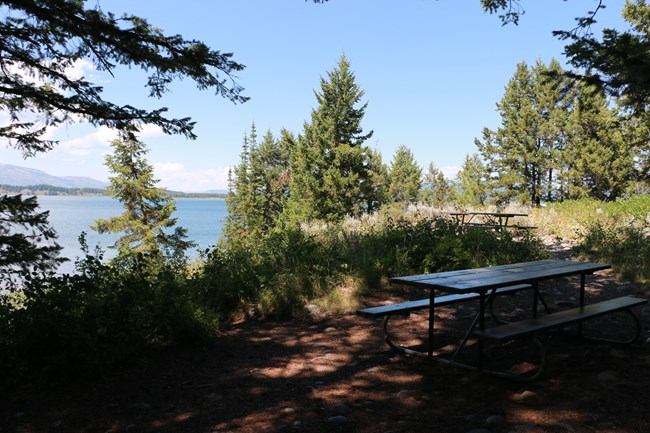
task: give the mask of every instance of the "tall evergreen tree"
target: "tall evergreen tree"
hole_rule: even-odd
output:
[[[460,170],[457,175],[457,203],[464,208],[479,208],[485,206],[487,202],[489,188],[488,184],[489,174],[487,168],[478,154],[466,155]]]
[[[368,149],[368,167],[369,177],[368,181],[362,184],[362,194],[365,198],[366,202],[366,206],[365,210],[369,213],[377,211],[388,201],[388,196],[389,176],[388,167],[383,163],[381,153],[375,150]]]
[[[239,166],[235,168],[233,181],[227,197],[228,211],[229,215],[225,231],[228,236],[240,236],[265,232],[274,227],[283,211],[288,197],[289,165],[289,156],[295,140],[290,132],[282,130],[280,138],[276,139],[269,130],[258,145],[255,125],[253,123],[250,135],[244,137],[244,144]]]
[[[634,177],[634,168],[633,147],[624,134],[623,118],[618,116],[616,111],[610,108],[607,100],[600,90],[592,86],[580,85],[575,93],[573,109],[570,114],[568,128],[568,144],[563,153],[563,165],[567,170],[561,175],[567,190],[567,197],[572,199],[586,197],[602,200],[614,200],[623,194]]]
[[[0,109],[9,115],[7,125],[0,125],[0,136],[28,155],[51,149],[57,143],[42,137],[46,127],[82,119],[91,123],[119,129],[133,138],[140,123],[156,124],[166,133],[182,134],[194,139],[193,124],[190,118],[171,119],[164,116],[165,108],[149,110],[126,105],[120,106],[102,98],[102,87],[93,84],[83,77],[71,77],[67,72],[80,58],[89,61],[99,70],[113,73],[117,65],[135,66],[151,74],[146,83],[150,96],[159,98],[168,91],[169,86],[176,78],[191,78],[200,90],[209,89],[235,102],[243,102],[247,99],[240,94],[243,89],[232,80],[232,75],[244,67],[231,60],[232,55],[213,50],[200,41],[186,40],[179,35],[168,36],[141,17],[126,14],[119,17],[104,11],[96,2],[94,7],[86,8],[86,2],[81,0],[2,0],[3,12],[0,21],[0,64],[3,96],[0,100]]]
[[[158,180],[153,178],[153,168],[147,161],[145,157],[148,151],[145,144],[139,140],[123,139],[111,142],[115,153],[107,155],[105,161],[111,173],[109,191],[111,195],[122,203],[124,210],[122,215],[105,219],[97,219],[94,229],[101,233],[122,233],[113,246],[118,252],[118,260],[127,260],[138,257],[154,262],[165,259],[176,265],[183,265],[185,260],[185,251],[195,244],[186,240],[187,230],[181,227],[175,227],[177,219],[171,216],[175,210],[175,202],[166,191],[157,187]],[[173,228],[173,233],[167,232]]]
[[[441,208],[453,201],[455,197],[454,191],[450,182],[445,177],[442,171],[432,163],[430,163],[427,171],[424,176],[423,186],[420,197],[421,201],[433,207]]]
[[[209,89],[234,102],[243,102],[248,99],[241,95],[242,89],[234,80],[234,75],[244,67],[232,60],[232,54],[219,52],[196,40],[188,40],[179,35],[167,35],[141,17],[126,14],[119,16],[103,10],[97,2],[88,9],[84,0],[4,0],[0,22],[0,69],[2,73],[2,96],[0,100],[0,110],[7,114],[5,123],[0,125],[0,140],[22,151],[26,158],[51,149],[58,143],[47,138],[46,128],[71,122],[82,121],[118,129],[133,139],[141,124],[156,124],[166,133],[195,138],[193,121],[189,118],[170,118],[165,115],[166,108],[147,109],[118,104],[104,98],[103,88],[82,77],[74,77],[66,72],[81,60],[89,61],[97,70],[114,74],[120,65],[140,68],[150,74],[145,83],[151,97],[160,98],[167,92],[171,83],[180,78],[190,78],[201,91]],[[4,217],[0,222],[0,234],[19,239],[26,220],[32,220],[35,231],[53,234],[47,224],[45,214],[38,212],[34,199],[3,195],[0,204]],[[6,243],[4,252],[17,268],[53,265],[56,248],[36,254],[40,248],[37,241]],[[19,262],[22,254],[25,262]]]
[[[250,151],[251,147],[256,147],[257,134],[255,125],[253,122],[250,134],[245,134],[243,140],[239,164],[229,171],[229,186],[226,201],[228,212],[224,232],[228,238],[234,238],[245,235],[250,229],[249,215],[250,215],[254,206],[253,187],[250,177]]]
[[[556,173],[564,136],[561,132],[568,113],[559,63],[554,59],[548,67],[538,61],[533,68],[529,68],[525,62],[518,64],[516,72],[507,85],[504,96],[497,105],[502,121],[502,126],[495,131],[484,128],[483,139],[475,142],[492,175],[492,196],[498,205],[506,205],[514,198],[525,204],[540,205],[543,199],[552,200]]]
[[[372,193],[372,188],[368,186],[375,177],[370,170],[378,164],[371,164],[371,160],[376,157],[363,143],[372,136],[372,131],[364,133],[361,124],[368,103],[357,107],[364,93],[355,82],[355,77],[345,56],[341,56],[336,69],[327,72],[327,79],[321,78],[321,90],[315,93],[319,106],[311,112],[311,123],[305,124],[304,133],[298,140],[295,150],[291,157],[291,173],[290,196],[287,211],[288,218],[297,222],[309,219],[338,220],[347,215],[357,215],[368,210],[368,203],[375,201],[367,195]]]
[[[390,201],[406,205],[417,202],[422,184],[422,170],[415,160],[414,156],[410,149],[404,145],[400,145],[396,151],[392,160],[389,173],[389,186],[388,193]]]
[[[619,99],[622,104],[644,118],[650,124],[650,55],[650,6],[646,0],[631,0],[625,2],[622,14],[629,27],[623,31],[609,28],[602,29],[602,38],[598,40],[593,32],[557,31],[556,35],[570,42],[565,47],[565,53],[570,64],[587,73],[571,75],[587,83],[596,85]],[[594,20],[588,20],[583,23],[590,25]]]

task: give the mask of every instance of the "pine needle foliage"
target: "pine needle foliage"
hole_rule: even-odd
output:
[[[177,219],[171,216],[175,210],[175,200],[164,190],[157,187],[158,180],[154,179],[153,168],[147,161],[145,157],[148,150],[142,141],[128,139],[112,141],[114,153],[106,156],[106,164],[113,175],[110,179],[109,193],[123,204],[124,211],[122,215],[104,219],[97,219],[94,229],[101,233],[123,233],[113,246],[118,252],[118,259],[125,259],[142,256],[152,259],[165,258],[179,264],[184,264],[186,250],[195,244],[185,239],[187,230],[181,227],[175,227]]]
[[[48,221],[49,211],[39,212],[36,196],[24,197],[20,195],[1,195],[0,200],[0,282],[0,290],[4,283],[20,279],[20,275],[24,275],[34,272],[38,274],[44,274],[56,269],[59,264],[67,259],[58,256],[62,248],[56,243],[57,234]]]
[[[161,98],[175,79],[190,78],[200,90],[212,89],[217,94],[235,102],[243,102],[248,99],[241,95],[242,89],[234,80],[234,74],[244,67],[231,59],[232,54],[213,50],[200,41],[184,39],[181,35],[166,35],[143,18],[126,14],[119,16],[102,10],[98,2],[94,2],[94,7],[87,8],[84,0],[5,0],[0,2],[3,11],[0,20],[0,109],[9,115],[9,123],[0,126],[0,138],[8,141],[27,156],[52,149],[57,143],[42,136],[46,128],[80,120],[121,130],[133,138],[140,124],[155,124],[168,134],[182,134],[189,138],[195,138],[193,122],[188,118],[177,119],[165,117],[165,107],[150,110],[114,103],[103,98],[103,88],[83,77],[75,78],[68,72],[81,60],[90,62],[96,70],[114,74],[119,66],[137,67],[149,73],[146,83],[150,97]]]

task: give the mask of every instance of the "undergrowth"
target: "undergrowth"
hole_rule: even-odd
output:
[[[546,235],[571,242],[576,253],[592,260],[607,261],[614,266],[620,278],[646,284],[650,282],[650,195],[638,195],[625,200],[621,199],[614,202],[602,202],[587,199],[554,204],[550,205],[546,208],[534,210],[533,215],[534,221]]]
[[[532,236],[516,239],[509,234],[479,229],[463,230],[443,218],[395,217],[385,214],[337,224],[327,224],[274,230],[261,236],[226,239],[205,254],[201,263],[196,262],[183,271],[168,264],[141,260],[101,263],[101,253],[88,254],[78,262],[76,273],[48,278],[25,278],[21,287],[8,294],[0,295],[0,370],[12,373],[11,378],[28,377],[45,380],[93,375],[149,349],[178,344],[206,344],[213,340],[221,325],[235,315],[289,319],[307,315],[306,306],[316,305],[323,311],[350,311],[358,307],[359,296],[368,290],[377,290],[392,276],[499,264],[540,258],[544,255],[541,243]]]

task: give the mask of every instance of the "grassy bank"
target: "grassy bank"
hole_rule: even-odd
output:
[[[611,202],[602,202],[594,200],[583,200],[552,204],[545,208],[533,210],[531,218],[540,229],[540,234],[570,243],[574,246],[575,253],[587,259],[611,262],[621,278],[643,284],[650,283],[650,195],[639,195],[628,199]]]

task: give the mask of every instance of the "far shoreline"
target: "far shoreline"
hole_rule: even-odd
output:
[[[18,186],[2,185],[0,188],[0,194],[4,194],[13,195],[17,194],[41,197],[44,196],[57,197],[104,197],[111,198],[112,196],[103,189],[93,188],[71,188],[59,187],[48,185],[36,185]],[[227,198],[227,193],[223,192],[215,193],[191,192],[174,191],[166,190],[172,198],[207,199],[215,199],[222,200]]]

